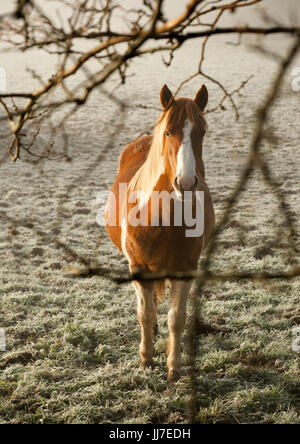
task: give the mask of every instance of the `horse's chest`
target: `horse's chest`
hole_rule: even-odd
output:
[[[141,266],[152,271],[162,271],[166,269],[171,269],[181,271],[194,269],[197,265],[198,260],[200,255],[202,239],[190,238],[186,237],[183,227],[136,227],[133,229],[129,227],[127,231],[126,246],[127,255],[129,256],[130,262],[136,266]]]

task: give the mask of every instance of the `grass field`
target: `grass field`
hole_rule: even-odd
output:
[[[85,110],[74,116],[70,136],[74,158],[69,164],[49,163],[38,167],[22,162],[15,166],[8,162],[0,166],[1,195],[0,200],[0,327],[6,330],[7,351],[0,353],[0,423],[183,423],[187,421],[190,396],[186,346],[184,350],[183,378],[173,387],[167,387],[165,353],[167,335],[166,316],[169,307],[167,296],[159,311],[159,332],[156,344],[156,366],[153,371],[140,369],[138,351],[139,334],[135,295],[130,285],[119,286],[103,278],[72,279],[66,275],[66,267],[81,266],[57,241],[63,242],[70,248],[99,264],[116,271],[127,271],[126,262],[108,240],[103,228],[97,227],[95,198],[113,182],[120,150],[146,126],[154,123],[158,112],[138,108],[130,115],[125,129],[104,149],[113,134],[110,124],[117,112],[98,94]],[[241,280],[206,285],[201,298],[201,317],[207,328],[199,326],[199,347],[197,357],[197,371],[199,386],[198,421],[202,423],[300,423],[300,355],[292,350],[293,328],[300,327],[300,280],[263,283]],[[209,133],[205,142],[205,159],[208,182],[212,192],[218,221],[242,170],[255,122],[253,114],[269,87],[277,65],[253,54],[227,46],[227,53],[233,51],[231,71],[223,71],[223,81],[233,89],[254,70],[256,74],[238,101],[241,108],[241,120],[236,124],[229,109],[208,115]],[[287,226],[275,198],[257,172],[251,179],[219,240],[219,246],[212,263],[212,270],[286,271],[291,263]],[[283,86],[283,94],[274,107],[271,124],[276,144],[272,149],[266,141],[263,148],[288,203],[298,232],[300,217],[299,184],[299,129],[296,117],[299,110],[299,95],[291,94],[289,78]],[[146,99],[150,105],[158,106],[158,94],[154,95],[167,75],[159,65],[160,78],[153,79],[146,92],[134,90],[135,78],[129,80],[126,92],[120,92],[134,105]],[[168,74],[174,86],[187,72],[192,72],[191,59],[187,50],[185,67],[180,58]],[[223,49],[216,47],[211,72],[220,76],[224,62]],[[139,69],[140,84],[147,85],[147,61]],[[210,85],[211,105],[218,101],[217,89]],[[184,90],[186,95],[194,94],[198,86],[198,80]],[[87,116],[97,116],[98,125]]]
[[[153,372],[140,370],[138,366],[138,325],[136,320],[134,295],[130,287],[125,287],[122,292],[114,285],[94,279],[72,283],[58,277],[56,285],[41,282],[39,286],[31,285],[29,275],[22,286],[3,281],[1,288],[1,296],[5,295],[1,309],[2,315],[1,323],[6,329],[9,342],[8,352],[1,357],[0,408],[1,422],[8,423],[180,423],[185,421],[190,393],[187,387],[189,377],[185,376],[173,389],[166,386],[165,342],[167,335],[165,317],[168,304],[164,303],[160,309],[159,323],[160,331],[156,345],[156,368]],[[299,282],[291,283],[279,282],[270,293],[270,288],[244,283],[231,283],[205,288],[202,314],[205,321],[226,331],[201,335],[197,363],[199,371],[199,423],[300,423],[299,358],[291,349],[292,327],[300,324],[299,297]],[[98,297],[100,284],[102,298]],[[111,303],[118,297],[118,304]]]

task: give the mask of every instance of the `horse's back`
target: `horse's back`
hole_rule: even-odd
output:
[[[120,199],[119,192],[119,185],[124,183],[128,185],[135,174],[145,161],[148,155],[152,141],[152,136],[145,136],[127,145],[121,154],[119,160],[119,165],[117,177],[111,189],[112,193],[109,197],[106,208],[105,216],[107,221],[110,213],[116,215],[116,224],[111,226],[110,224],[106,223],[106,229],[110,238],[120,251],[124,254],[122,243],[122,231],[121,222],[126,214],[119,214],[121,206],[119,200]],[[113,199],[112,195],[115,196]]]
[[[151,146],[152,140],[152,136],[145,136],[127,145],[121,154],[119,159],[119,163],[118,174],[122,173],[124,169],[128,170],[133,163],[137,171],[147,158]]]

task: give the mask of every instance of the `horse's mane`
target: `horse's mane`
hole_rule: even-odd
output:
[[[144,163],[136,173],[129,184],[129,192],[138,191],[136,192],[140,193],[139,200],[140,209],[147,203],[156,184],[159,178],[165,171],[163,152],[163,140],[164,134],[167,128],[172,132],[172,128],[176,128],[183,119],[184,114],[188,117],[191,122],[198,127],[202,126],[204,130],[207,126],[205,119],[197,106],[192,100],[182,99],[178,99],[168,111],[163,112],[158,120],[154,130],[152,142],[146,161]]]

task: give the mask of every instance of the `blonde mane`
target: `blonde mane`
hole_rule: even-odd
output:
[[[154,131],[152,143],[146,160],[130,181],[128,189],[131,193],[135,191],[139,194],[139,203],[140,207],[144,206],[148,201],[155,186],[159,178],[164,173],[163,142],[163,137],[166,126],[166,122],[168,118],[168,113],[164,113],[160,118],[157,123]]]

